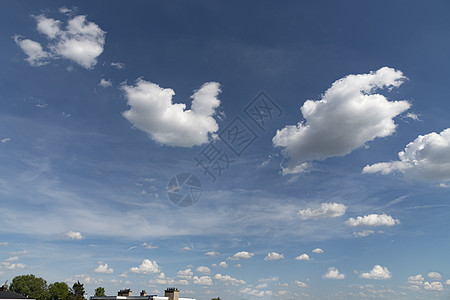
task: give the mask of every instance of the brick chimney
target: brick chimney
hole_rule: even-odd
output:
[[[168,300],[179,300],[179,290],[175,288],[167,288],[165,291],[165,297],[168,297]]]

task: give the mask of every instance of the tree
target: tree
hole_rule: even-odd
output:
[[[54,283],[49,285],[49,288],[50,300],[69,300],[71,295],[70,293],[69,286],[64,282],[56,282]]]
[[[213,298],[210,300],[221,300],[220,297],[216,297],[218,298]]]
[[[40,277],[36,277],[35,275],[30,274],[28,275],[23,275],[14,277],[12,281],[9,289],[12,291],[22,295],[26,297],[31,298],[38,300],[48,300],[49,294],[47,283],[44,279]]]
[[[102,287],[99,287],[95,289],[95,293],[94,296],[97,297],[104,297],[106,296],[105,291],[106,290]]]
[[[85,292],[84,288],[84,284],[81,284],[78,280],[78,282],[73,284],[73,286],[71,290],[71,298],[74,300],[85,300],[84,296]]]

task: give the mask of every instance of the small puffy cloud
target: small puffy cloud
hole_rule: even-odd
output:
[[[383,280],[391,278],[391,275],[387,267],[383,267],[379,265],[375,265],[372,270],[368,273],[364,273],[360,274],[360,278],[369,279],[379,280]]]
[[[214,257],[219,255],[220,253],[216,251],[211,251],[207,252],[203,255],[210,256]]]
[[[446,280],[445,284],[448,285],[450,285],[450,279]]]
[[[189,268],[187,269],[178,271],[177,273],[177,277],[183,279],[191,279],[193,275],[193,273],[191,269]]]
[[[212,280],[209,276],[205,276],[197,277],[199,276],[194,276],[193,279],[193,283],[197,285],[205,285],[207,286],[212,285]]]
[[[306,288],[309,286],[305,283],[297,280],[295,280],[295,284],[296,283],[298,287],[302,288]]]
[[[344,279],[345,277],[345,275],[340,273],[338,269],[334,267],[330,267],[329,269],[328,267],[328,271],[324,276],[324,278],[331,279]]]
[[[9,270],[22,269],[23,269],[27,266],[26,265],[21,263],[16,263],[18,264],[5,264],[4,267]]]
[[[11,138],[5,138],[1,140],[0,141],[3,145],[4,144],[7,143],[11,141]],[[0,244],[1,246],[1,242]]]
[[[375,233],[375,231],[373,230],[364,230],[360,232],[355,232],[352,234],[356,237],[366,237],[370,235]]]
[[[378,163],[364,167],[362,173],[379,173],[386,175],[395,172],[399,172],[411,178],[435,180],[445,182],[450,181],[450,127],[439,133],[434,132],[424,135],[420,135],[412,142],[407,145],[405,149],[398,154],[400,160],[396,161]]]
[[[295,258],[295,260],[299,260],[299,261],[303,260],[307,261],[311,260],[308,254],[304,253],[305,254],[302,254],[299,256]]]
[[[63,234],[63,238],[68,239],[77,240],[81,240],[85,238],[80,232],[69,231]]]
[[[319,254],[324,253],[324,252],[325,251],[320,248],[314,248],[316,249],[312,250],[312,254],[313,253]]]
[[[40,43],[33,41],[29,39],[24,39],[20,35],[15,35],[14,38],[15,43],[16,43],[27,56],[26,61],[32,66],[42,66],[48,64],[50,55],[45,51],[43,49]]]
[[[271,252],[269,253],[268,253],[266,257],[264,259],[265,261],[276,260],[284,259],[284,255],[282,254],[280,254],[275,252]]]
[[[108,268],[108,264],[106,263],[99,263],[97,268],[93,270],[95,271],[93,272],[99,273],[103,273],[110,274],[114,272],[114,269],[112,268]]]
[[[8,242],[0,242],[0,246],[5,246],[9,244]]]
[[[440,273],[436,272],[429,272],[427,275],[427,277],[434,281],[438,281],[442,279],[442,277]]]
[[[224,282],[228,284],[228,283],[234,285],[243,284],[247,283],[243,280],[241,280],[231,277],[230,275],[226,275],[216,274],[214,278],[217,280]]]
[[[259,297],[268,296],[272,296],[272,292],[270,291],[263,291],[256,289],[248,288],[248,287],[242,290],[241,289],[241,293],[246,294],[252,296]]]
[[[339,217],[345,214],[345,212],[347,208],[345,205],[337,203],[322,203],[319,208],[314,209],[308,208],[299,211],[298,213],[299,217],[303,220],[322,218],[329,217]]]
[[[423,286],[425,290],[434,291],[442,291],[444,290],[443,286],[441,282],[434,282],[428,283],[430,282],[424,282]]]
[[[224,261],[222,262],[220,262],[218,266],[223,268],[227,268],[228,266],[228,264]]]
[[[92,69],[97,62],[97,57],[103,52],[106,33],[96,24],[92,22],[88,22],[85,15],[75,16],[67,21],[67,26],[63,29],[61,28],[62,22],[52,18],[48,18],[43,15],[35,16],[37,24],[37,31],[48,38],[47,51],[44,50],[40,43],[28,39],[24,39],[17,34],[14,38],[15,41],[27,56],[26,60],[33,66],[41,66],[48,63],[50,59],[64,58],[72,61],[87,69]]]
[[[124,63],[116,62],[112,62],[110,65],[120,70],[124,69],[125,68],[125,64]]]
[[[202,274],[205,275],[209,275],[211,271],[208,267],[204,266],[200,266],[197,268],[197,272]]]
[[[409,109],[410,105],[407,101],[388,101],[386,97],[376,93],[379,89],[398,87],[404,82],[405,78],[401,71],[385,67],[369,74],[349,75],[334,82],[318,101],[307,100],[300,109],[304,119],[296,125],[289,125],[278,131],[272,140],[275,147],[282,147],[283,154],[290,159],[287,166],[283,170],[283,174],[292,174],[305,171],[308,162],[316,160],[323,160],[329,157],[342,156],[349,154],[354,150],[377,138],[390,136],[396,131],[396,125],[392,119]]]
[[[231,260],[248,259],[252,258],[254,255],[254,253],[251,253],[246,251],[242,251],[235,254],[227,259]]]
[[[414,276],[409,276],[408,279],[408,283],[412,285],[416,285],[417,286],[422,285],[422,284],[424,280],[424,279],[422,275],[423,274],[419,274]]]
[[[395,219],[391,216],[386,214],[369,214],[371,215],[366,215],[362,217],[358,216],[355,220],[355,218],[349,218],[345,223],[346,225],[354,227],[359,226],[393,226],[400,223],[399,219]]]
[[[148,259],[144,259],[140,266],[138,267],[131,267],[129,271],[133,273],[142,274],[156,274],[160,272],[161,271],[160,268],[156,262],[157,261],[152,261]]]
[[[220,105],[220,101],[217,97],[220,92],[220,87],[219,83],[213,82],[206,83],[191,96],[192,100],[191,109],[186,109],[186,105],[181,103],[173,103],[172,98],[175,93],[171,88],[162,88],[155,84],[142,79],[138,79],[135,86],[130,86],[124,85],[122,88],[128,101],[128,104],[131,108],[123,113],[123,116],[132,123],[135,127],[148,133],[151,139],[161,144],[171,146],[191,147],[209,142],[212,135],[217,132],[219,127],[213,116],[216,112],[216,108]]]
[[[112,85],[112,81],[102,78],[101,79],[99,85],[99,86],[104,88],[111,87]]]

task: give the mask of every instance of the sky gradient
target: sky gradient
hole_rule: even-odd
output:
[[[0,1],[0,206],[0,283],[26,273],[51,281],[84,282],[88,296],[99,286],[105,287],[107,295],[115,295],[119,289],[131,288],[135,295],[141,290],[161,295],[166,287],[177,286],[183,296],[206,300],[219,296],[223,299],[360,299],[367,297],[393,299],[447,299],[450,295],[450,234],[448,230],[450,174],[450,18],[450,4],[446,1],[286,1],[281,4],[274,1]],[[188,192],[191,185],[196,195],[181,204],[171,196]],[[190,178],[181,191],[173,183],[175,179]]]

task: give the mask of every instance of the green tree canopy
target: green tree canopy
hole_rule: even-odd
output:
[[[49,296],[49,292],[48,288],[47,283],[44,279],[40,277],[36,277],[35,275],[30,274],[28,275],[22,275],[14,277],[10,285],[9,289],[12,291],[22,295],[26,297],[31,298],[38,300],[48,300]]]
[[[99,287],[95,289],[95,291],[94,296],[97,297],[102,297],[106,296],[105,291],[106,290],[102,287]]]
[[[49,285],[49,288],[50,300],[69,300],[71,295],[70,292],[69,286],[64,282],[56,282],[54,283]]]
[[[210,300],[221,300],[220,297],[216,297],[218,298],[213,298]]]
[[[85,299],[84,295],[85,293],[84,284],[82,284],[78,281],[79,282],[74,283],[72,288],[71,291],[71,298],[75,300],[83,300]]]

